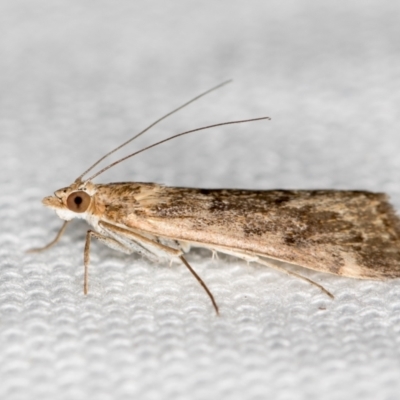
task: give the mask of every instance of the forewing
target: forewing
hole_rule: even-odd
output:
[[[289,191],[285,190],[263,191],[231,190],[209,190],[167,187],[151,184],[138,184],[129,196],[127,187],[124,196],[125,200],[111,205],[105,217],[115,223],[115,210],[119,213],[119,224],[158,236],[187,242],[204,247],[225,247],[233,250],[248,252],[300,265],[304,267],[346,276],[366,278],[400,277],[400,222],[384,194],[356,191]]]

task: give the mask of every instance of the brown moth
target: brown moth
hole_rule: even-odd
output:
[[[84,175],[106,157],[128,143],[166,117],[189,103],[211,91],[216,87],[185,104],[157,121],[145,130],[104,156],[68,187],[58,190],[51,196],[43,199],[44,205],[55,210],[58,216],[65,221],[58,235],[45,249],[58,241],[70,220],[77,218],[85,219],[92,228],[87,232],[84,254],[84,294],[88,292],[88,270],[91,238],[95,238],[112,248],[129,254],[135,252],[155,261],[162,259],[182,261],[205,289],[218,313],[218,308],[212,294],[184,257],[191,247],[200,247],[227,254],[249,261],[273,267],[303,279],[317,286],[331,297],[330,293],[320,285],[296,273],[287,271],[280,265],[279,261],[318,271],[354,278],[379,279],[400,277],[400,222],[385,194],[362,191],[320,190],[266,190],[203,189],[171,187],[150,183],[124,182],[120,183],[98,184],[93,183],[93,178],[125,159],[173,138],[221,124],[214,125],[178,134],[132,154],[104,168],[88,179],[82,179]],[[248,121],[233,121],[228,124]]]

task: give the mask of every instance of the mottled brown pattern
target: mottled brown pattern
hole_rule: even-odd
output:
[[[368,278],[400,277],[400,222],[384,194],[356,191],[290,191],[284,190],[262,191],[174,188],[144,183],[111,184],[117,194],[109,201],[101,192],[110,189],[108,185],[98,185],[97,197],[106,203],[105,212],[106,220],[113,223],[122,223],[131,228],[151,233],[157,236],[190,242],[195,245],[210,247],[224,246],[237,251],[245,251],[294,263],[312,269],[355,277]]]
[[[359,191],[329,191],[324,190],[302,191],[277,190],[265,191],[197,189],[168,187],[150,183],[115,183],[103,185],[77,181],[69,187],[58,190],[53,197],[44,198],[44,204],[57,210],[62,218],[68,220],[77,216],[67,209],[66,200],[73,191],[82,190],[92,197],[87,213],[78,214],[96,227],[98,219],[164,242],[178,241],[186,244],[239,254],[264,256],[300,265],[307,268],[351,277],[380,279],[400,277],[400,221],[384,194]]]

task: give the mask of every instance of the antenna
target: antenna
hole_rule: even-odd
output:
[[[203,130],[209,129],[215,127],[226,125],[257,121],[262,120],[271,120],[271,117],[259,117],[261,118],[256,118],[244,120],[231,121],[222,123],[215,124],[186,131],[182,133],[176,134],[165,139],[143,148],[140,150],[130,154],[110,164],[99,171],[86,180],[90,181],[104,172],[118,164],[136,155],[159,145],[166,142],[179,137],[185,135]],[[79,177],[77,180],[81,179]]]
[[[85,175],[106,158],[131,142],[146,132],[160,122],[185,107],[204,96],[214,91],[233,81],[231,80],[227,80],[216,86],[208,90],[193,98],[187,102],[170,112],[166,114],[151,124],[143,130],[128,140],[112,150],[103,156],[78,177],[77,181],[82,179],[84,175]]]

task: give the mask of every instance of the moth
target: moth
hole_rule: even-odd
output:
[[[103,160],[168,116],[227,82],[225,82],[186,103],[158,120],[143,131],[104,156],[67,187],[57,190],[54,195],[43,199],[43,204],[54,210],[64,223],[56,238],[46,246],[35,251],[47,249],[59,240],[69,221],[76,218],[86,220],[91,227],[87,232],[84,253],[84,293],[88,294],[88,274],[91,239],[95,238],[111,248],[128,254],[137,253],[154,261],[167,260],[178,260],[186,266],[204,288],[218,315],[218,306],[212,294],[203,281],[183,256],[193,247],[207,248],[215,252],[225,253],[247,261],[272,267],[310,282],[332,297],[334,296],[322,286],[306,277],[284,268],[281,262],[297,265],[309,269],[347,277],[373,279],[400,278],[400,220],[384,194],[365,191],[333,190],[257,190],[207,189],[170,187],[154,183],[128,182],[97,184],[93,182],[94,178],[115,165],[141,152],[167,141],[186,134],[216,126],[265,119],[269,117],[213,125],[177,134],[129,155],[109,165],[87,179],[82,178]]]

